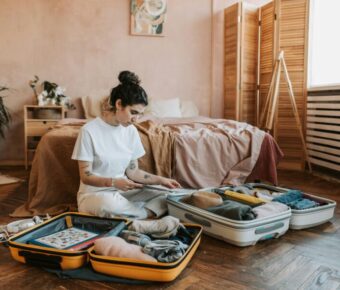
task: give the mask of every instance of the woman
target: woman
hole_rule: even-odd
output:
[[[134,73],[127,71],[123,71],[119,75],[120,84],[112,89],[109,101],[110,109],[97,118],[89,122],[82,127],[73,152],[72,159],[78,160],[81,181],[78,193],[78,210],[102,217],[111,217],[115,215],[124,215],[139,218],[158,217],[166,213],[167,209],[165,195],[159,192],[142,189],[144,184],[160,184],[170,188],[181,187],[176,180],[150,174],[138,168],[138,159],[145,154],[137,129],[132,125],[143,112],[145,107],[148,103],[146,91],[139,85],[140,81]]]

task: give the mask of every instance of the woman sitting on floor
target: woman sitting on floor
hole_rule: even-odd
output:
[[[111,217],[117,215],[123,215],[137,218],[158,217],[165,214],[167,210],[165,193],[143,190],[143,184],[160,184],[170,188],[180,187],[179,183],[172,179],[150,174],[138,168],[138,158],[143,156],[145,152],[137,130],[133,124],[144,111],[145,107],[148,103],[147,95],[143,88],[139,85],[140,81],[134,73],[127,71],[123,71],[119,75],[120,84],[112,89],[109,100],[110,110],[103,113],[102,117],[98,117],[82,127],[74,148],[72,159],[78,160],[81,181],[77,197],[78,211],[104,217]]]

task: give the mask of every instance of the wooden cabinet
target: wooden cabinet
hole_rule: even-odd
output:
[[[224,67],[224,117],[226,118],[249,123],[255,125],[257,117],[256,115],[257,75],[258,43],[258,7],[243,2],[239,2],[225,9],[224,13],[225,19],[225,39],[224,54],[225,58]]]
[[[65,109],[61,106],[43,106],[45,107],[30,105],[24,105],[24,118],[25,158],[25,168],[27,169],[30,161],[33,156],[41,137],[47,132],[52,129],[55,124],[59,121],[65,117]]]

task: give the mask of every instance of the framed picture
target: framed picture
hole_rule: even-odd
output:
[[[131,34],[134,35],[160,36],[164,36],[164,24],[166,15],[167,7],[167,0],[130,0],[131,6],[130,5],[131,21]]]

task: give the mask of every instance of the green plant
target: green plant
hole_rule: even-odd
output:
[[[2,95],[4,91],[8,91],[10,89],[4,86],[0,86],[0,134],[1,138],[5,139],[5,129],[9,127],[9,124],[11,120],[11,116],[9,111],[7,107],[5,106],[3,98],[7,96]]]

